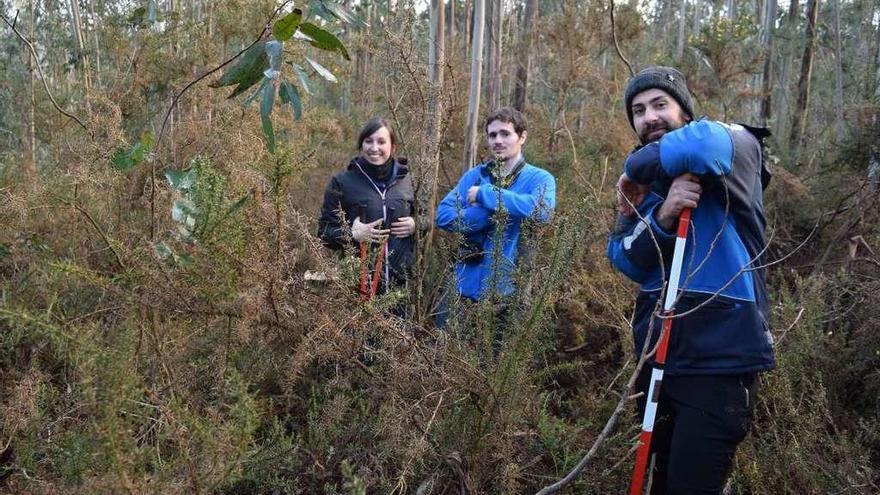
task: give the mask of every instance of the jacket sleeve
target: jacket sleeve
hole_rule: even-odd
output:
[[[342,206],[341,201],[342,191],[336,178],[333,177],[325,190],[318,227],[318,234],[324,245],[332,249],[338,250],[344,248],[345,244],[345,235],[347,226],[343,225],[341,217]]]
[[[630,154],[625,163],[625,173],[634,181],[641,184],[651,184],[654,180],[675,177],[687,172],[699,175],[710,175],[717,176],[726,175],[731,172],[734,154],[734,142],[726,126],[717,122],[704,120],[693,122],[666,134],[658,141],[649,144]]]
[[[555,179],[549,172],[543,171],[533,181],[534,183],[528,192],[519,193],[497,187],[489,183],[481,185],[477,197],[478,203],[483,206],[491,212],[495,212],[498,208],[500,202],[512,218],[521,219],[533,217],[542,222],[548,222],[555,207],[555,200],[556,186]]]
[[[668,262],[671,258],[675,242],[675,235],[664,230],[657,222],[655,218],[655,213],[664,198],[652,193],[639,207],[639,213],[642,218],[636,215],[630,217],[619,215],[615,229],[610,235],[606,254],[613,266],[632,280],[638,283],[643,283],[660,267],[661,255],[663,260]]]
[[[491,211],[479,205],[468,205],[465,199],[468,188],[475,184],[474,173],[469,172],[463,175],[456,187],[449,191],[438,206],[435,219],[437,227],[449,231],[467,234],[485,230],[492,225]]]

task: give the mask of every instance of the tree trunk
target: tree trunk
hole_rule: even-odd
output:
[[[880,186],[880,144],[874,138],[871,148],[868,167],[868,179],[871,186],[875,192]],[[874,100],[874,111],[872,117],[872,131],[875,136],[880,128],[880,112],[877,111],[877,105],[880,105],[880,48],[878,48],[876,58],[876,71],[874,79],[874,90],[873,94]],[[877,41],[879,47],[880,45],[880,27],[877,30]]]
[[[737,16],[737,5],[735,0],[727,0],[727,15],[729,20],[735,20]]]
[[[524,18],[522,28],[521,47],[517,56],[517,69],[513,99],[512,103],[513,107],[524,112],[528,99],[528,82],[531,65],[531,54],[533,41],[534,23],[537,13],[538,4],[537,0],[527,0],[525,6]]]
[[[466,0],[465,5],[465,10],[463,20],[464,21],[465,41],[464,45],[465,49],[465,60],[472,49],[471,42],[473,35],[474,6],[472,0]]]
[[[687,0],[680,0],[679,24],[678,37],[676,47],[676,57],[680,62],[683,57],[685,39],[686,29],[686,24]]]
[[[82,79],[86,94],[86,102],[88,102],[88,94],[91,88],[90,62],[89,57],[85,49],[85,38],[82,28],[82,18],[79,4],[79,0],[69,0],[69,7],[71,18],[71,31],[78,54],[78,61],[82,71]]]
[[[808,12],[806,30],[806,43],[802,60],[801,71],[798,84],[797,101],[793,112],[791,133],[789,143],[795,157],[799,156],[799,150],[803,136],[805,132],[805,127],[813,63],[816,41],[816,25],[819,7],[818,0],[810,0],[808,4]]]
[[[502,87],[503,61],[503,46],[504,6],[503,0],[496,0],[494,13],[495,15],[494,32],[495,36],[495,57],[493,61],[493,71],[491,80],[493,87],[492,94],[489,101],[490,110],[497,109],[500,105],[501,91]]]
[[[442,76],[445,50],[444,49],[444,9],[443,0],[430,0],[429,24],[430,22],[428,65],[428,74],[431,84],[436,85],[442,81]],[[433,107],[430,103],[428,107]]]
[[[438,192],[438,181],[440,166],[440,145],[443,110],[442,94],[445,52],[444,43],[444,0],[431,0],[429,16],[430,27],[428,72],[430,78],[428,87],[426,107],[426,129],[419,167],[432,172],[423,175],[424,183],[418,185],[420,211],[428,211],[428,221],[432,226],[424,245],[425,253],[430,249],[434,233],[433,220],[435,216]],[[416,284],[419,288],[416,292],[416,307],[421,318],[422,305],[421,300],[421,284]],[[417,266],[422,267],[421,258]]]
[[[88,0],[87,3],[90,17],[92,21],[92,31],[94,47],[95,61],[95,74],[98,88],[102,88],[101,69],[101,55],[100,48],[97,25],[99,22],[94,10],[94,0]]]
[[[447,34],[448,42],[450,46],[450,52],[456,36],[456,12],[455,7],[458,0],[449,0],[449,15],[447,20],[446,18]]]
[[[27,147],[23,162],[22,173],[25,184],[32,185],[36,179],[37,174],[36,159],[35,122],[35,108],[36,104],[35,91],[35,61],[29,49],[25,48],[27,55],[27,66],[29,74],[30,84],[30,104],[28,108],[28,117],[26,135],[26,141]],[[30,39],[35,42],[35,13],[34,0],[29,0],[30,24]]]
[[[702,16],[701,16],[703,4],[702,0],[695,0],[694,6],[693,21],[691,32],[696,36],[700,34],[700,29]]]
[[[484,62],[484,70],[487,83],[486,88],[486,100],[489,112],[494,109],[493,101],[496,89],[495,68],[495,59],[497,55],[496,20],[495,9],[496,11],[497,0],[483,0],[486,4],[485,24],[486,34],[486,58]]]
[[[834,99],[835,107],[835,137],[838,144],[842,143],[845,131],[843,113],[843,85],[842,62],[843,53],[840,28],[840,0],[833,0],[833,27],[834,33],[835,85]]]
[[[773,34],[777,9],[777,0],[767,0],[763,37],[764,39],[764,63],[762,77],[762,96],[760,114],[760,121],[765,128],[767,126],[771,115],[772,93],[772,77],[773,43],[774,38]]]
[[[779,94],[779,103],[777,104],[778,114],[775,120],[775,126],[774,133],[781,138],[784,134],[784,126],[788,119],[786,113],[790,106],[789,95],[790,83],[789,83],[793,62],[799,41],[797,29],[799,20],[799,0],[794,0],[789,3],[788,13],[786,17],[786,36],[789,40],[784,45],[784,49],[780,51]]]
[[[482,70],[483,33],[485,21],[485,9],[484,0],[474,0],[474,20],[473,24],[471,77],[467,119],[464,144],[463,171],[467,171],[473,166],[476,159],[476,135],[478,124]]]

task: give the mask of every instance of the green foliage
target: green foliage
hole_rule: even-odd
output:
[[[211,87],[221,87],[236,84],[238,85],[228,98],[232,98],[244,92],[262,79],[262,83],[259,90],[245,100],[243,104],[248,105],[259,96],[261,100],[260,113],[262,130],[266,140],[266,147],[270,154],[276,154],[276,142],[274,126],[270,116],[274,105],[276,88],[279,90],[280,104],[290,104],[296,121],[302,118],[302,103],[299,93],[292,84],[284,80],[281,72],[283,56],[283,42],[290,40],[298,32],[302,33],[311,45],[323,50],[341,54],[346,60],[350,60],[348,51],[338,37],[310,22],[303,22],[303,11],[297,8],[284,16],[271,27],[275,40],[258,42],[251,47],[234,63],[230,66],[218,80],[210,84]],[[328,3],[325,9],[344,22],[350,22],[354,19],[345,7]],[[331,82],[336,82],[336,77],[323,66],[310,58],[305,58],[320,76]],[[311,94],[307,76],[300,65],[292,64],[305,94]]]
[[[269,59],[266,50],[266,41],[260,41],[244,52],[239,59],[228,68],[218,80],[210,84],[211,87],[221,87],[231,85],[238,85],[228,97],[230,99],[242,93],[255,84],[263,77],[263,71],[268,67]]]
[[[117,150],[111,161],[113,168],[119,171],[127,171],[139,165],[149,154],[152,150],[154,145],[154,139],[151,132],[147,131],[142,134],[140,140],[129,148],[122,147]]]
[[[272,122],[270,117],[274,103],[275,95],[275,85],[269,82],[262,87],[261,103],[260,110],[262,129],[267,141],[267,147],[270,153],[275,154],[275,136]]]
[[[290,104],[292,113],[296,120],[302,120],[302,104],[300,95],[296,87],[286,81],[282,81],[279,90],[279,96],[282,103]]]
[[[337,36],[325,30],[310,22],[305,22],[300,25],[299,30],[304,34],[310,38],[311,45],[322,50],[333,52],[337,52],[343,56],[348,62],[350,58],[347,50],[344,45]]]
[[[297,30],[302,20],[302,9],[296,8],[274,24],[272,28],[272,33],[276,40],[284,42],[291,38]]]

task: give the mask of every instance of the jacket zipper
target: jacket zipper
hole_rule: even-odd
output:
[[[391,181],[386,187],[384,192],[380,190],[373,180],[369,176],[361,167],[360,164],[356,164],[358,169],[377,193],[379,194],[382,204],[383,227],[387,227],[387,211],[386,194],[389,189],[396,183],[397,179],[394,166],[392,164],[392,174],[394,174]],[[386,262],[384,268],[384,279],[386,290],[390,286],[389,259],[388,242],[384,242],[384,254]]]

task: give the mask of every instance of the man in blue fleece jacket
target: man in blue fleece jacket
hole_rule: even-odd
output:
[[[761,142],[767,131],[708,120],[694,120],[693,102],[682,73],[670,67],[650,67],[631,77],[625,90],[626,112],[642,146],[628,156],[618,183],[618,224],[609,239],[607,255],[616,268],[641,286],[633,316],[634,348],[639,356],[647,338],[649,351],[656,344],[663,321],[655,316],[663,304],[658,299],[671,263],[678,217],[684,208],[693,208],[680,281],[680,294],[674,313],[694,312],[674,320],[651,448],[654,459],[652,494],[717,494],[722,491],[736,448],[750,429],[757,389],[757,374],[775,366],[762,256],[765,245],[762,192],[770,178],[763,159]],[[651,371],[646,365],[637,384],[638,391],[647,392]],[[645,399],[643,395],[638,406],[644,411]]]
[[[533,219],[539,222],[548,222],[555,207],[556,180],[549,172],[526,162],[522,154],[522,147],[527,138],[527,123],[523,114],[514,108],[501,108],[486,118],[485,129],[487,142],[494,156],[493,160],[478,165],[466,172],[455,187],[444,197],[437,209],[436,224],[439,228],[463,234],[462,252],[455,267],[458,293],[465,298],[476,301],[492,294],[507,296],[513,293],[512,275],[517,263],[518,254],[517,250],[523,221]],[[499,210],[504,210],[506,222],[503,226],[497,225]],[[496,250],[495,242],[499,238],[503,244]],[[498,228],[504,228],[502,235],[495,235]]]

